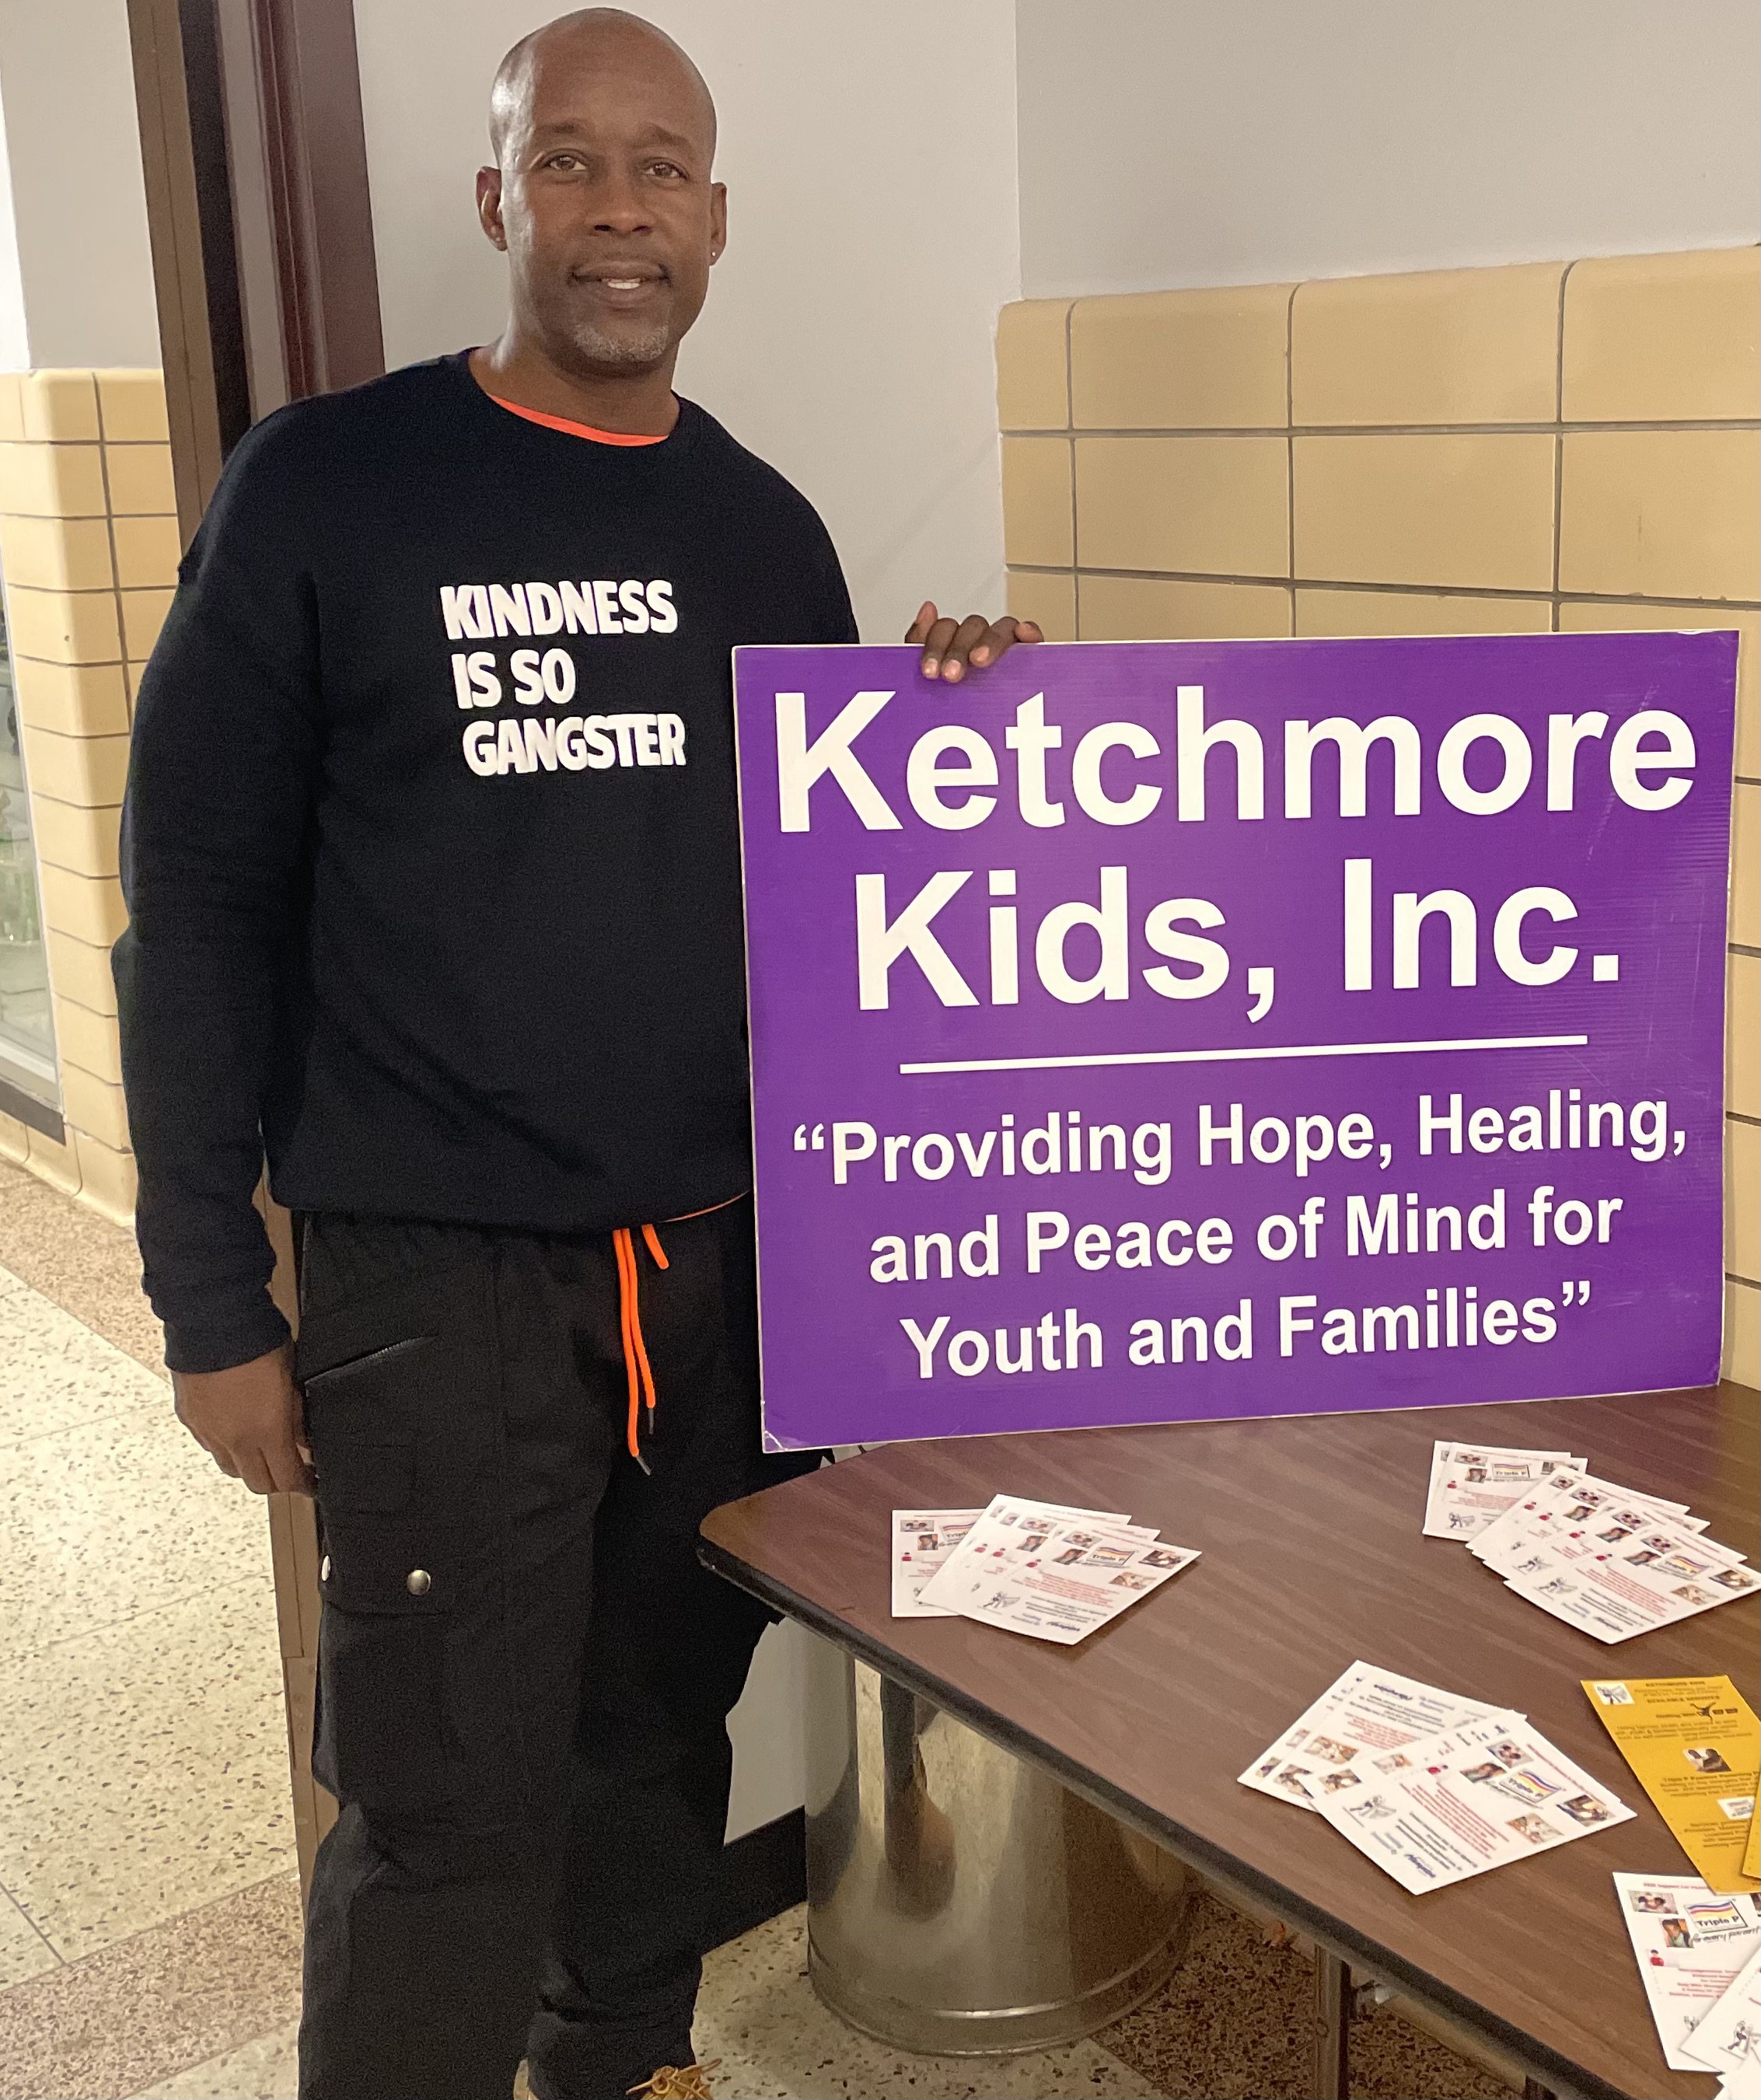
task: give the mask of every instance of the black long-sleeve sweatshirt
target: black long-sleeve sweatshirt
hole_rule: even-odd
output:
[[[809,503],[688,402],[670,435],[651,444],[607,443],[510,412],[478,387],[461,354],[280,412],[239,445],[192,546],[139,693],[123,824],[123,880],[131,920],[114,954],[146,1282],[175,1370],[219,1370],[272,1348],[286,1330],[266,1290],[272,1260],[252,1198],[266,1150],[274,1195],[289,1206],[572,1233],[682,1214],[730,1198],[750,1185],[744,975],[729,653],[735,644],[852,642],[856,630],[834,549]]]

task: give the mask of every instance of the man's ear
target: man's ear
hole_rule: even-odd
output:
[[[474,182],[478,215],[486,236],[498,249],[505,252],[507,243],[501,206],[502,177],[499,167],[492,165],[479,168]]]
[[[719,260],[727,245],[726,186],[718,182],[711,185],[710,250],[712,264]]]

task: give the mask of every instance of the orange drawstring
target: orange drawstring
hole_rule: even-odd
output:
[[[656,1401],[656,1389],[640,1321],[638,1261],[634,1246],[637,1230],[658,1269],[665,1270],[671,1266],[652,1223],[636,1228],[615,1228],[611,1233],[619,1277],[620,1336],[626,1370],[628,1392],[627,1446],[629,1454],[647,1469],[640,1440],[640,1410],[644,1403],[649,1414],[651,1436]],[[669,1220],[669,1223],[680,1223],[726,1208],[744,1199],[743,1194]]]
[[[641,1326],[639,1308],[639,1273],[633,1233],[630,1228],[616,1228],[611,1235],[619,1278],[620,1336],[626,1368],[628,1395],[627,1446],[629,1454],[642,1463],[639,1431],[641,1404],[645,1403],[650,1417],[651,1435],[656,1398],[655,1387]],[[647,1223],[640,1227],[642,1238],[657,1267],[664,1270],[670,1265],[653,1225]]]

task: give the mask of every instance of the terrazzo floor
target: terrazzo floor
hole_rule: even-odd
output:
[[[261,1505],[220,1475],[176,1423],[130,1238],[18,1168],[0,1161],[0,2100],[278,2100],[294,2094],[299,1926],[267,1523]],[[708,1961],[696,2040],[727,2100],[932,2100],[1162,2095],[1171,2100],[1298,2100],[1306,2089],[1309,1968],[1304,1956],[1207,1895],[1200,1897],[1189,1956],[1159,1996],[1092,2041],[1022,2056],[974,2059],[901,2055],[853,2033],[820,2006],[806,1982],[805,1912],[794,1910],[714,1952]],[[1359,2100],[1494,2100],[1509,2088],[1388,2009],[1355,2032],[1352,2089]]]

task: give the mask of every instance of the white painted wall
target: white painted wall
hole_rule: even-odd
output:
[[[823,513],[843,556],[865,638],[896,639],[925,594],[966,609],[1002,605],[1001,530],[991,346],[997,308],[1018,294],[1012,0],[638,0],[642,11],[692,52],[720,105],[718,174],[730,186],[730,245],[681,362],[680,386],[803,489]],[[395,364],[485,339],[501,324],[505,265],[476,227],[471,185],[485,153],[483,110],[488,82],[503,49],[558,8],[541,0],[355,0],[387,362]]]
[[[3,102],[0,102],[0,372],[15,372],[29,368],[29,342],[5,133]]]
[[[1752,0],[1017,0],[1020,176],[1023,285],[1029,297],[1256,282],[1749,243],[1761,238],[1761,15]]]
[[[157,368],[161,355],[125,0],[0,0],[0,97],[16,257],[15,278],[9,275],[8,237],[0,230],[0,361],[21,367]],[[16,311],[8,295],[15,281],[22,305],[24,341],[19,342]]]

